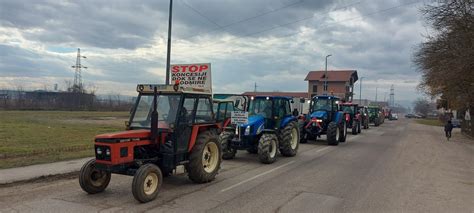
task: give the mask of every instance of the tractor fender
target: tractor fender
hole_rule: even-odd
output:
[[[332,120],[338,124],[342,122],[343,119],[344,121],[345,117],[343,112],[336,112],[335,117],[334,115],[334,120]]]
[[[219,125],[215,124],[195,124],[197,125],[193,125],[190,140],[188,146],[188,152],[190,152],[193,148],[197,139],[197,137],[199,133],[207,130],[214,131],[216,132],[216,136],[219,129]]]
[[[285,117],[284,120],[283,118],[280,124],[281,129],[282,128],[289,124],[290,122],[297,121],[297,118],[293,116],[287,116],[289,117]]]

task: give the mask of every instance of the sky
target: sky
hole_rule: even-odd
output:
[[[378,100],[388,99],[390,86],[394,85],[396,102],[405,103],[411,102],[422,95],[416,88],[421,77],[411,60],[414,51],[428,33],[419,9],[427,2],[419,0],[197,0],[174,0],[173,15],[171,64],[192,63],[211,63],[214,92],[237,93],[253,90],[256,82],[258,91],[307,91],[307,82],[303,80],[310,70],[324,70],[326,55],[333,54],[328,60],[328,70],[355,69],[362,79],[362,99],[374,99],[378,90]],[[87,57],[81,63],[89,68],[81,70],[85,88],[95,89],[97,94],[117,94],[134,96],[137,83],[165,83],[165,75],[169,0],[90,0],[76,1],[54,0],[0,0],[0,89],[52,89],[57,83],[60,90],[65,90],[68,81],[73,81],[77,49],[81,47],[81,54]],[[355,87],[355,97],[359,97],[359,80]]]

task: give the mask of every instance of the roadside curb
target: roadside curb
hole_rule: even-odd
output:
[[[14,184],[18,183],[33,182],[41,180],[48,179],[55,177],[69,177],[78,172],[81,168],[84,163],[93,157],[89,157],[87,158],[77,159],[73,160],[57,162],[53,163],[43,164],[34,165],[0,170],[0,187],[8,186]]]

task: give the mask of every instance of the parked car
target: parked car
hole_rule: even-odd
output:
[[[396,113],[391,113],[389,119],[390,120],[398,120],[398,114]]]

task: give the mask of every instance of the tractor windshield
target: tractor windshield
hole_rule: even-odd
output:
[[[170,125],[175,123],[176,119],[177,111],[179,107],[181,95],[159,95],[157,98],[157,110],[158,114],[159,128],[169,128]],[[130,124],[131,128],[151,128],[151,114],[153,110],[153,95],[152,94],[148,95],[139,95],[138,100],[133,112]]]
[[[312,112],[317,111],[323,110],[326,111],[331,111],[332,106],[331,105],[332,101],[328,99],[316,99],[314,102],[312,109],[314,111]]]
[[[257,98],[255,99],[250,101],[249,108],[248,113],[249,111],[249,116],[256,115],[261,115],[266,118],[271,118],[272,116],[272,100],[268,100],[264,98]]]
[[[378,109],[376,108],[368,108],[369,115],[374,116],[378,113]]]
[[[354,114],[353,106],[346,105],[342,105],[342,111],[346,112],[344,113]]]

